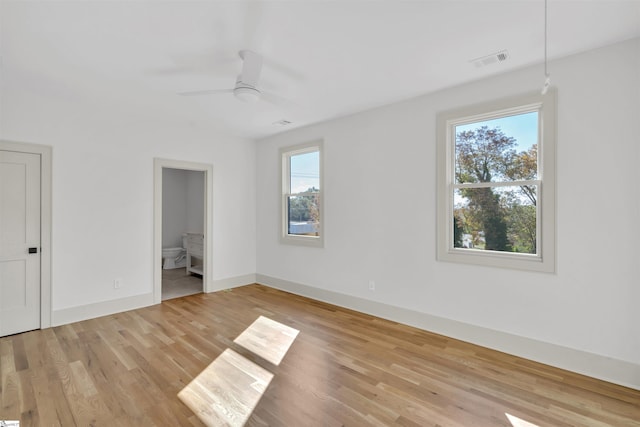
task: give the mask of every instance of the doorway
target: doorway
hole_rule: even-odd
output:
[[[159,303],[163,300],[194,293],[210,291],[209,281],[211,276],[212,258],[211,254],[212,182],[212,165],[165,159],[154,159],[154,303]]]
[[[29,144],[0,141],[0,336],[10,335],[30,330],[49,327],[51,323],[51,147]]]
[[[204,212],[204,172],[191,170],[168,168],[163,168],[162,247],[162,301],[203,292],[202,279],[203,268]]]

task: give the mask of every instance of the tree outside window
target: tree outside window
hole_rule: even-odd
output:
[[[537,173],[537,152],[538,112],[532,112],[499,119],[456,126],[455,147],[455,178],[457,184],[467,184],[467,186],[455,189],[454,204],[454,226],[458,228],[458,240],[454,242],[454,247],[507,252],[536,253],[537,239],[536,225]],[[509,135],[504,127],[518,129],[519,138]],[[489,184],[482,187],[472,186],[477,183]],[[519,183],[513,186],[503,186],[504,183]]]
[[[442,260],[547,271],[554,270],[555,218],[554,208],[555,188],[555,92],[548,96],[532,95],[518,99],[503,101],[442,114],[438,116],[439,160],[438,167],[439,217],[438,256]]]

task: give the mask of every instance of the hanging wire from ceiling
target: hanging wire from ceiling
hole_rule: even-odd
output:
[[[550,86],[551,82],[550,75],[548,71],[548,61],[547,57],[548,41],[548,0],[544,0],[544,67],[545,79],[543,87],[541,92],[543,96],[546,94]]]

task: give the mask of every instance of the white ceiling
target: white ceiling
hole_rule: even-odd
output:
[[[392,1],[177,1],[24,1],[0,0],[0,53],[2,61],[2,89],[17,94],[28,91],[98,111],[110,111],[157,120],[181,120],[193,123],[206,123],[241,137],[257,138],[379,106],[543,61],[544,0]],[[549,0],[549,55],[552,59],[640,36],[640,1],[581,1]],[[232,87],[242,65],[236,53],[241,49],[255,50],[266,58],[261,80],[262,88],[292,101],[280,107],[263,102],[253,105],[241,103],[230,94],[187,97],[176,95],[182,91]],[[509,60],[477,69],[469,60],[507,49]],[[272,125],[281,118],[294,122],[286,127]]]

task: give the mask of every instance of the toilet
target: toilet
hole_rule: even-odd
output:
[[[163,269],[171,269],[182,268],[186,267],[186,248],[187,234],[182,234],[182,247],[166,248],[162,248],[163,265]]]

